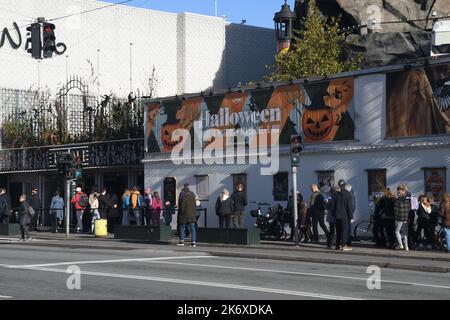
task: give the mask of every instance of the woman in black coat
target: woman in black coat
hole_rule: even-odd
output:
[[[31,223],[30,209],[30,205],[27,203],[25,195],[21,195],[19,199],[20,203],[19,210],[19,221],[21,232],[21,239],[22,241],[26,241],[31,240],[31,238],[28,225]]]
[[[219,217],[219,228],[223,228],[225,223],[225,227],[228,228],[230,227],[231,218],[235,210],[234,209],[234,203],[233,199],[230,195],[229,191],[225,188],[224,190],[218,198],[216,202],[215,210],[216,208],[216,213]]]
[[[419,198],[419,207],[417,211],[417,237],[419,237],[423,229],[424,231],[424,239],[422,243],[418,243],[418,245],[422,244],[425,246],[431,246],[434,250],[436,240],[434,230],[436,226],[437,222],[436,215],[436,207],[432,203],[431,199],[425,195],[421,195]]]
[[[383,229],[386,233],[387,239],[388,239],[390,248],[394,248],[396,244],[395,229],[395,218],[394,214],[395,200],[395,196],[393,192],[388,188],[384,191],[384,196],[380,199],[379,204],[379,213],[381,218]]]

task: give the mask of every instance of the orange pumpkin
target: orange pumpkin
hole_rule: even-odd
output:
[[[176,123],[174,124],[166,124],[162,126],[161,133],[161,142],[163,147],[163,151],[164,153],[171,152],[175,146],[182,142],[184,137],[180,137],[178,141],[172,141],[172,136],[175,130],[180,129],[180,124]]]
[[[328,108],[321,108],[319,109],[306,109],[303,114],[302,122],[302,126],[305,137],[305,142],[325,141],[329,141],[328,139],[333,130],[334,122],[333,114],[332,109]]]

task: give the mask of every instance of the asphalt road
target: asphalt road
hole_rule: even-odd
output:
[[[367,279],[370,275],[365,267],[268,260],[216,257],[201,252],[161,250],[105,250],[52,248],[2,243],[0,247],[0,300],[19,299],[69,300],[74,299],[97,300],[110,299],[140,300],[144,299],[173,300],[281,300],[304,299],[441,299],[450,300],[450,273],[427,273],[403,270],[381,269],[380,289],[368,290]],[[77,274],[67,272],[68,268],[81,271],[78,283]],[[80,283],[80,290],[67,288],[68,281],[72,287]]]

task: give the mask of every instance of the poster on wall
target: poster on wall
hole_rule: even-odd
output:
[[[145,134],[146,153],[169,153],[190,141],[192,149],[198,148],[203,149],[213,144],[223,149],[240,137],[245,137],[245,144],[252,148],[277,144],[286,145],[290,143],[290,135],[302,133],[305,143],[318,143],[350,140],[354,140],[354,78],[341,78],[324,82],[304,85],[297,84],[251,89],[242,91],[182,98],[177,97],[160,101],[149,101],[145,106]],[[188,134],[184,136],[173,136],[177,129],[183,129]],[[195,141],[200,141],[196,146]]]
[[[335,185],[335,172],[333,171],[317,171],[318,183],[319,188],[321,188],[324,186],[328,186],[332,189]]]
[[[427,68],[423,68],[387,74],[387,137],[406,137],[421,136],[441,134],[450,134],[450,65],[439,65]]]
[[[274,201],[287,201],[288,199],[288,173],[286,172],[281,172],[273,176],[273,191]]]
[[[384,192],[387,186],[387,180],[386,178],[387,170],[383,169],[377,169],[375,170],[367,170],[368,178],[368,190],[369,200],[372,200],[373,196],[378,195],[382,195]]]
[[[425,192],[428,194],[432,194],[435,201],[439,201],[442,194],[446,192],[446,168],[424,168],[425,182]]]

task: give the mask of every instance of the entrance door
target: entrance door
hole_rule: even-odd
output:
[[[117,173],[104,173],[103,178],[103,184],[107,189],[108,193],[116,194],[119,198],[120,198],[124,191],[124,190],[128,188],[128,177],[127,173],[123,173],[119,172]]]

